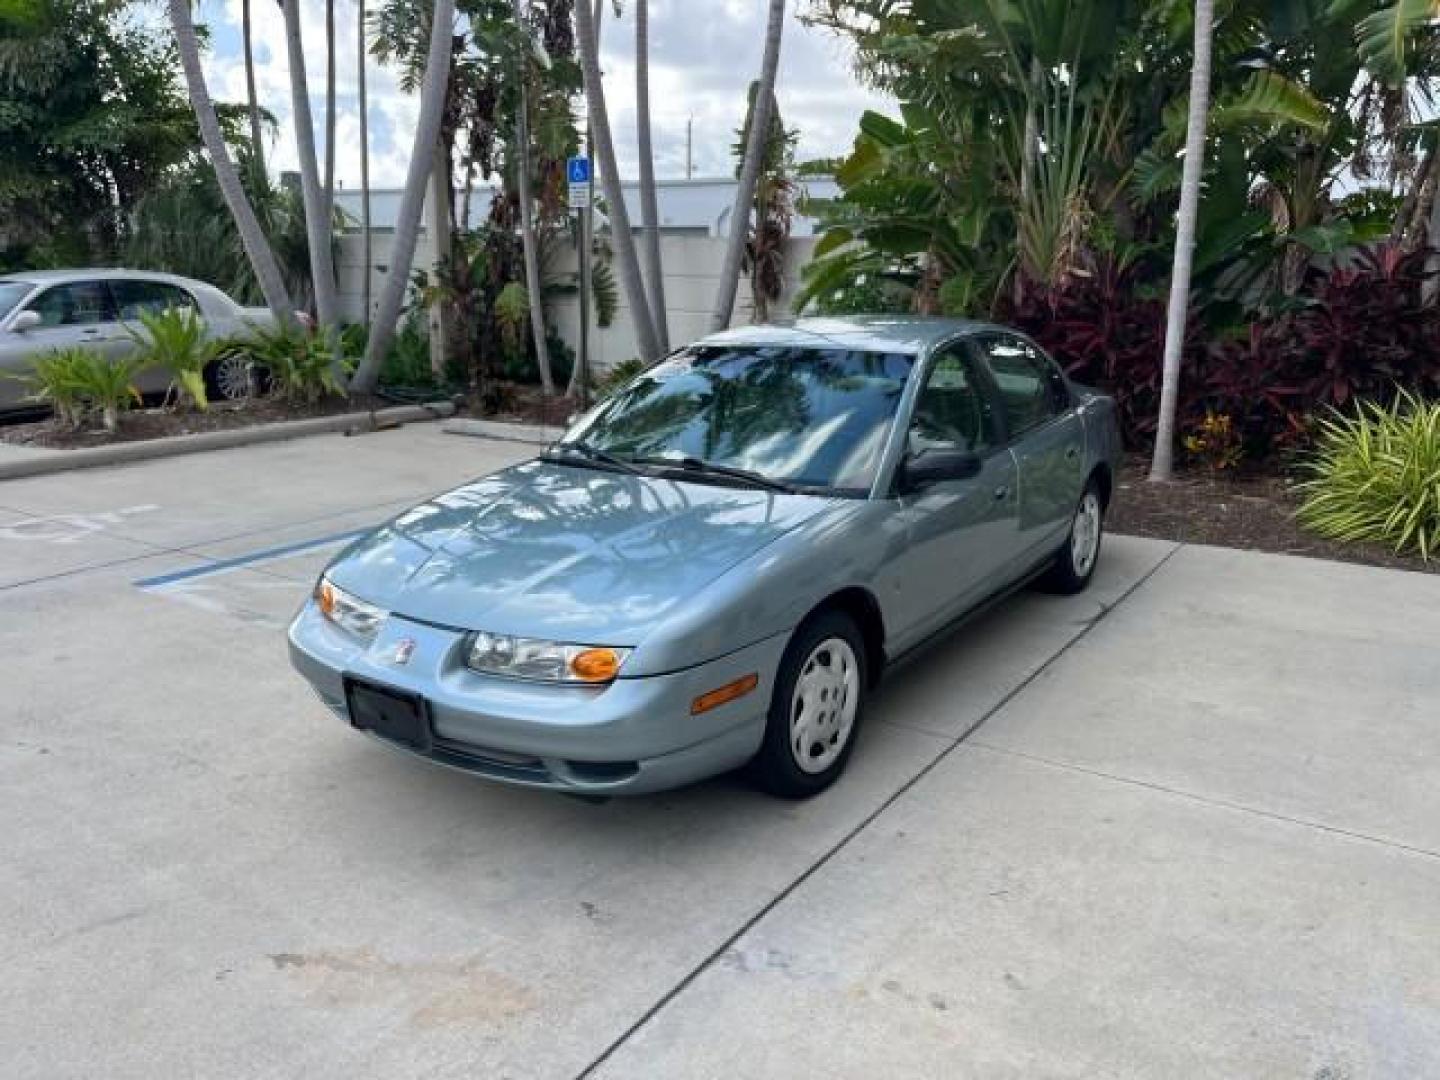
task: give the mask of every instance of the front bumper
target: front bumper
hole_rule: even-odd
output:
[[[753,756],[762,741],[773,682],[787,638],[781,634],[686,670],[658,676],[618,680],[606,687],[560,686],[480,675],[463,666],[467,634],[390,615],[372,643],[360,642],[324,619],[309,601],[289,628],[291,662],[335,714],[348,722],[344,683],[347,676],[420,695],[426,700],[434,744],[428,752],[387,744],[500,782],[587,794],[638,794],[676,787],[735,768]],[[689,714],[693,698],[755,671],[760,683],[749,695],[696,717]],[[397,647],[408,638],[408,661],[396,664]]]

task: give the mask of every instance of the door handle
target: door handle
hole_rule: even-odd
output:
[[[995,501],[1003,501],[1008,497],[1010,489],[1007,485],[1000,485],[995,488],[993,493]]]
[[[1074,446],[1071,446],[1066,449],[1065,456],[1067,460],[1074,460],[1078,455],[1078,448]]]

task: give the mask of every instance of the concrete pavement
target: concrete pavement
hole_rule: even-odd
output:
[[[1440,581],[1423,575],[1111,537],[1093,591],[1075,599],[1023,594],[905,670],[879,693],[849,775],[824,798],[799,805],[771,801],[729,778],[658,798],[596,805],[495,787],[385,751],[336,725],[288,669],[280,629],[341,537],[431,493],[534,451],[417,428],[350,439],[321,438],[0,485],[0,816],[6,826],[0,870],[0,1074],[17,1077],[1123,1076],[1408,1077],[1440,1074],[1440,683]]]

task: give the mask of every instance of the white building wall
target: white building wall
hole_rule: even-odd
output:
[[[724,257],[724,239],[687,235],[661,237],[671,345],[679,347],[706,334]],[[600,371],[639,354],[619,272],[612,264],[620,302],[612,325],[602,330],[592,322],[590,337],[592,367]],[[361,318],[363,306],[363,245],[361,236],[349,232],[340,236],[337,266],[342,317],[356,322]],[[809,259],[816,241],[808,237],[787,242],[786,294],[772,312],[775,318],[788,317],[787,301],[797,289],[800,269]],[[579,296],[569,295],[551,304],[548,314],[562,339],[579,351]],[[392,234],[373,234],[372,306],[378,297],[387,276]],[[749,284],[743,276],[731,325],[748,325],[753,319]],[[415,267],[433,264],[433,247],[423,234],[415,255]],[[563,253],[558,260],[559,273],[574,275],[577,269],[574,248]]]

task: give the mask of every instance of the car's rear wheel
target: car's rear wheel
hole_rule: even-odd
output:
[[[1073,515],[1070,532],[1043,583],[1053,591],[1065,594],[1079,593],[1088,586],[1098,561],[1103,535],[1104,504],[1097,482],[1090,480]]]
[[[842,612],[830,611],[808,621],[796,631],[781,662],[770,707],[764,741],[751,769],[763,788],[785,798],[806,798],[825,790],[843,772],[852,751],[861,722],[867,679],[863,638],[854,621]]]
[[[254,364],[247,356],[240,354],[228,354],[222,356],[206,370],[207,391],[215,400],[242,401],[266,390],[269,380],[268,371]]]

